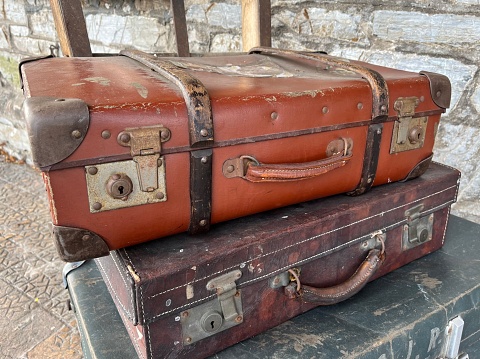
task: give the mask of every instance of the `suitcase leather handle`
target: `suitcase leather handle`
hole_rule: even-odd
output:
[[[366,258],[351,277],[341,284],[325,288],[317,288],[312,286],[306,285],[302,283],[300,294],[305,302],[313,302],[320,305],[330,305],[338,303],[349,298],[359,292],[367,283],[382,265],[384,258],[383,250],[375,249],[371,249]]]
[[[240,177],[248,181],[257,183],[262,182],[280,182],[301,180],[319,176],[333,170],[345,166],[353,155],[347,151],[342,151],[331,156],[320,160],[310,162],[296,163],[271,164],[261,163],[251,156],[242,156],[238,158],[226,160],[223,166],[223,173],[227,178]]]

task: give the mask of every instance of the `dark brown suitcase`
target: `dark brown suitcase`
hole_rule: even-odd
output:
[[[209,233],[192,238],[182,234],[111,252],[110,256],[96,259],[97,264],[128,330],[140,358],[202,358],[275,326],[318,305],[334,304],[350,297],[359,291],[367,282],[440,248],[443,244],[451,204],[456,200],[460,174],[457,170],[433,163],[423,176],[412,181],[376,187],[364,195],[357,197],[336,196],[270,211],[217,225]]]
[[[211,224],[271,209],[343,192],[361,194],[372,186],[417,177],[428,167],[440,116],[450,102],[450,84],[446,76],[429,73],[412,73],[333,57],[323,54],[259,48],[246,55],[196,58],[161,58],[136,51],[124,51],[123,56],[78,58],[51,58],[27,62],[21,66],[26,101],[25,106],[34,161],[43,171],[50,204],[57,247],[62,258],[71,261],[107,255],[110,250],[185,231],[196,233],[206,231]]]

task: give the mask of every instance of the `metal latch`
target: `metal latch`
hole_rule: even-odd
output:
[[[417,97],[399,97],[394,104],[394,108],[398,114],[398,121],[395,121],[392,138],[390,153],[396,153],[423,147],[428,119],[428,117],[424,117],[412,118],[415,114],[415,110],[420,101]]]
[[[420,204],[405,211],[405,216],[407,219],[407,224],[404,225],[403,230],[403,239],[402,241],[404,250],[408,249],[413,248],[426,242],[432,240],[432,234],[434,215],[433,213],[429,215],[422,215],[421,213],[425,205]]]
[[[209,281],[206,286],[208,290],[215,290],[217,297],[216,299],[185,311],[181,313],[180,318],[182,326],[183,338],[184,345],[188,345],[227,329],[240,324],[243,322],[243,312],[241,298],[241,292],[236,286],[236,282],[242,275],[241,270],[234,270]]]
[[[169,140],[171,135],[169,130],[162,126],[147,126],[149,127],[129,128],[126,129],[118,135],[117,140],[120,145],[131,148],[131,156],[136,164],[140,187],[141,191],[148,192],[152,192],[158,188],[158,163],[161,152],[161,143]]]
[[[462,334],[464,326],[464,321],[459,315],[449,322],[445,330],[445,339],[444,344],[442,348],[442,354],[439,358],[446,359],[467,359],[469,358],[468,354],[459,354],[459,349],[462,337]]]

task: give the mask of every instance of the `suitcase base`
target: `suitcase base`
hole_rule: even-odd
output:
[[[178,357],[205,357],[247,338],[261,333],[319,305],[334,304],[356,294],[368,282],[438,249],[443,245],[450,207],[456,198],[459,174],[456,170],[435,164],[419,179],[403,184],[394,184],[376,188],[363,196],[352,198],[337,196],[322,200],[309,202],[218,225],[206,235],[193,238],[186,235],[179,235],[166,239],[112,252],[110,256],[96,260],[109,289],[141,356],[149,358]]]
[[[477,259],[480,252],[480,225],[451,215],[444,248],[438,251],[411,263],[367,285],[355,298],[333,306],[315,308],[259,335],[217,353],[215,357],[220,359],[260,357],[265,358],[338,358],[343,357],[368,359],[441,357],[445,338],[444,330],[451,319],[461,315],[465,323],[458,353],[468,353],[471,358],[480,357],[480,324],[479,320],[480,268],[471,263]],[[92,260],[70,273],[67,278],[71,299],[78,321],[85,358],[134,358],[137,354],[99,271]]]

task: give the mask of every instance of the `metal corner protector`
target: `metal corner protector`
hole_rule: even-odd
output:
[[[91,259],[108,255],[110,250],[105,241],[97,234],[84,229],[53,225],[53,232],[55,245],[58,253],[61,259],[67,262],[74,262]]]

